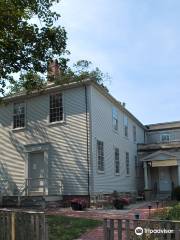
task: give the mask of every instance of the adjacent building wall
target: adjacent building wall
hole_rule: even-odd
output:
[[[91,118],[92,130],[91,134],[92,142],[92,146],[93,176],[94,182],[92,191],[96,193],[97,192],[101,192],[110,193],[115,190],[121,192],[125,192],[136,191],[137,187],[137,181],[139,182],[135,175],[135,156],[137,156],[137,143],[144,143],[144,131],[143,127],[139,126],[136,122],[129,117],[128,120],[128,130],[129,134],[127,139],[124,135],[123,117],[127,114],[125,110],[123,111],[112,103],[112,102],[100,93],[95,87],[91,86]],[[104,173],[98,173],[97,168],[97,140],[100,140],[104,142],[104,153],[105,169]],[[114,157],[114,149],[115,147],[119,148],[120,154],[120,174],[115,176]],[[112,119],[112,110],[114,106],[118,111],[118,131],[113,130]],[[129,151],[130,161],[130,174],[128,177],[126,174],[125,153]],[[133,140],[133,126],[136,126],[137,136],[137,140],[135,143]],[[143,178],[141,178],[141,184],[143,188]]]

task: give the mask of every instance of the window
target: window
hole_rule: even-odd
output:
[[[119,174],[120,172],[120,165],[119,152],[119,148],[115,148],[114,154],[115,154],[114,158],[115,156],[115,174]]]
[[[137,139],[136,130],[136,126],[133,126],[133,140],[135,143]]]
[[[139,168],[137,156],[135,156],[135,174],[137,178],[139,174]]]
[[[104,170],[104,143],[101,141],[97,140],[97,167],[98,171],[103,172]]]
[[[63,107],[62,94],[60,93],[58,94],[56,94],[50,95],[50,120],[49,118],[50,123],[55,122],[62,121],[63,119]]]
[[[117,131],[118,129],[118,113],[116,108],[113,108],[112,111],[112,117],[113,125],[113,129]]]
[[[20,103],[15,103],[14,105],[13,120],[13,127],[14,129],[18,128],[22,128],[25,127],[25,106],[24,102]]]
[[[170,134],[166,133],[167,134],[163,133],[165,134],[161,134],[161,142],[169,142],[170,140]]]
[[[129,175],[130,173],[130,165],[129,158],[129,154],[130,153],[126,152],[126,174]]]
[[[125,137],[128,137],[128,117],[126,116],[124,116],[124,133]]]

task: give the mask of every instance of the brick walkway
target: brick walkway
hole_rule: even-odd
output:
[[[103,220],[104,218],[111,219],[134,219],[134,214],[139,212],[141,220],[142,219],[146,219],[149,217],[149,213],[148,204],[152,205],[152,208],[151,213],[155,211],[157,209],[156,208],[155,204],[149,203],[142,203],[140,204],[134,204],[131,209],[119,210],[98,210],[92,209],[84,211],[73,211],[70,209],[61,209],[54,211],[51,210],[47,211],[47,214],[64,215],[64,216],[88,218],[89,219],[94,219]],[[103,229],[101,225],[100,227],[99,227],[88,232],[82,235],[78,240],[103,240]],[[115,239],[117,239],[117,233],[115,230]]]

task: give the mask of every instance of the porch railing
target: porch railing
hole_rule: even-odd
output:
[[[142,240],[155,240],[153,239],[162,240],[179,240],[180,238],[180,221],[174,221],[148,220],[143,220],[111,219],[104,219],[104,240],[112,240],[116,239],[121,240],[137,240],[135,239]],[[114,237],[117,236],[117,238]]]
[[[38,192],[43,194],[43,196],[48,195],[49,190],[49,186],[54,185],[56,189],[59,194],[62,194],[63,192],[63,180],[60,178],[53,178],[55,179],[49,178],[29,178],[25,180],[25,194],[26,196],[34,192]]]
[[[25,179],[24,183],[20,185],[18,185],[14,182],[9,180],[10,179],[0,179],[0,195],[3,196],[23,196],[23,195],[27,196],[31,193],[36,191],[40,193],[41,192],[44,196],[48,194],[49,186],[50,185],[49,183],[53,184],[57,190],[58,194],[62,194],[63,190],[63,182],[61,178],[53,178],[55,179],[47,178],[27,178],[29,179]]]

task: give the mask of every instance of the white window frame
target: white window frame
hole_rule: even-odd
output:
[[[128,118],[125,114],[123,118],[124,126],[124,135],[127,139],[129,135],[128,130]]]
[[[120,155],[119,148],[118,147],[114,147],[114,167],[115,175],[120,175]],[[116,171],[117,169],[117,164],[116,166],[117,162],[119,167],[118,168],[118,172]],[[118,155],[115,154],[118,152]],[[119,156],[118,157],[118,158],[115,157]]]
[[[13,115],[12,124],[12,128],[13,130],[24,129],[26,126],[26,114],[27,116],[26,111],[26,105],[25,101],[20,101],[22,102],[17,102],[13,103]],[[24,110],[24,125],[23,126],[15,127],[14,121],[14,117],[18,115],[19,114],[16,114],[14,113],[15,109],[15,105],[21,105],[19,104],[23,104]]]
[[[65,119],[64,114],[64,97],[62,92],[58,92],[50,94],[49,95],[49,116],[48,121],[50,125],[57,124],[55,123],[60,123],[64,122],[64,117]],[[56,95],[61,95],[62,106],[59,107],[62,108],[62,119],[55,121],[51,121],[51,96],[55,96]]]
[[[167,141],[167,143],[171,141],[171,134],[169,133],[161,133],[160,136],[160,140],[162,143],[166,143]],[[168,137],[168,139],[163,139],[164,136],[165,138]]]
[[[116,108],[114,106],[112,109],[112,121],[113,129],[114,131],[118,131],[118,112]]]
[[[130,176],[130,156],[129,152],[126,152],[125,155],[125,163],[126,167],[125,165],[126,172],[126,176]]]
[[[100,140],[97,140],[96,144],[97,152],[97,172],[100,173],[104,173],[105,168],[104,153],[104,142]],[[100,143],[100,147],[99,145]],[[100,165],[101,163],[101,167]]]
[[[139,164],[137,155],[134,156],[135,164],[135,176],[138,177],[139,177]]]
[[[137,140],[137,129],[135,125],[133,125],[133,141],[136,142]]]

